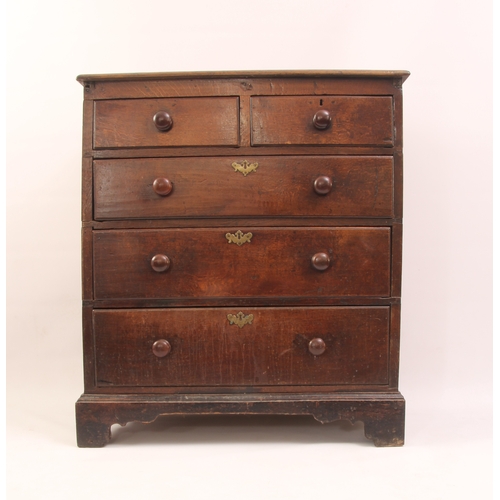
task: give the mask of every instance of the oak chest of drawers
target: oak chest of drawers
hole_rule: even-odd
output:
[[[110,440],[110,425],[132,421],[151,422],[160,415],[189,414],[310,414],[322,423],[342,419],[364,421],[366,436],[379,446],[402,446],[404,437],[404,400],[398,390],[402,231],[402,84],[409,74],[404,71],[201,73],[90,75],[77,77],[84,87],[83,165],[83,330],[85,391],[76,404],[78,446],[101,446]]]

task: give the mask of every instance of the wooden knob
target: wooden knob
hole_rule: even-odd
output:
[[[332,189],[333,183],[331,178],[327,176],[320,176],[315,180],[313,184],[314,190],[317,194],[321,195],[325,195],[329,193]]]
[[[170,260],[166,255],[160,254],[156,254],[151,260],[151,266],[154,271],[159,272],[163,272],[169,269],[170,265]]]
[[[321,355],[325,352],[326,346],[325,342],[320,338],[313,338],[309,343],[309,352],[315,356]]]
[[[329,112],[326,110],[322,109],[317,112],[316,113],[313,118],[313,123],[316,128],[320,130],[324,130],[324,129],[328,128],[331,122],[331,116]]]
[[[330,258],[328,254],[324,253],[316,253],[311,259],[312,265],[316,270],[320,271],[324,271],[329,268],[330,264]]]
[[[167,131],[171,129],[173,125],[173,121],[172,118],[168,112],[164,111],[159,111],[154,115],[153,119],[154,123],[158,130],[163,131]]]
[[[171,346],[169,342],[168,341],[164,339],[160,339],[155,342],[154,343],[152,347],[153,354],[158,357],[160,358],[164,357],[169,354],[171,350]]]
[[[158,178],[154,180],[153,185],[153,189],[155,193],[161,196],[168,196],[171,192],[173,188],[171,181],[165,178]]]

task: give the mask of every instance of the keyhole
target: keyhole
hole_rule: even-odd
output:
[[[320,106],[324,105],[323,104],[323,99],[320,99]]]

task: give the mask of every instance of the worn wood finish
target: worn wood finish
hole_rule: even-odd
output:
[[[213,229],[195,229],[101,231],[94,233],[94,295],[96,299],[121,298],[287,296],[377,296],[386,297],[390,295],[390,228],[341,228],[321,229],[301,228],[294,229],[246,228],[244,233],[236,227],[231,230]],[[155,272],[151,267],[151,259],[157,255],[166,255],[171,262],[167,271]],[[323,252],[330,256],[331,264],[322,271],[315,270],[311,261],[314,255]],[[227,235],[236,235],[239,230],[243,237],[251,234],[251,240],[241,244],[229,243]]]
[[[93,305],[96,309],[109,308],[130,308],[145,307],[154,308],[177,307],[253,307],[272,306],[285,307],[308,306],[375,306],[397,304],[401,303],[399,298],[389,297],[345,296],[341,297],[321,296],[292,296],[284,297],[260,296],[258,297],[197,297],[191,298],[187,297],[157,298],[148,299],[140,298],[121,298],[99,299],[92,301],[84,301],[84,304]]]
[[[357,78],[363,81],[380,79],[389,81],[396,79],[404,81],[410,76],[409,71],[403,70],[277,70],[253,70],[249,71],[239,70],[235,71],[215,71],[205,72],[201,71],[185,72],[128,73],[78,75],[76,80],[83,84],[89,83],[122,81],[127,83],[137,81],[163,81],[167,83],[188,79],[193,80],[202,80],[210,82],[217,82],[224,79],[232,79],[246,78],[253,81],[260,78],[274,79],[270,82],[286,78],[304,78],[310,82],[316,84],[323,79],[334,81],[344,78]]]
[[[93,291],[93,234],[91,227],[83,227],[81,234],[82,262],[82,300],[91,300],[94,298]]]
[[[360,391],[356,393],[332,394],[312,394],[304,395],[298,394],[276,395],[272,394],[252,395],[174,395],[170,396],[138,395],[119,396],[107,395],[84,395],[76,402],[76,413],[79,424],[77,431],[78,445],[82,447],[102,447],[111,440],[110,426],[114,424],[124,425],[132,421],[147,423],[152,422],[160,415],[184,415],[194,413],[202,415],[234,414],[253,415],[311,415],[319,422],[325,424],[338,420],[363,421],[365,428],[365,436],[373,441],[376,446],[384,447],[393,446],[402,446],[404,442],[405,401],[400,393],[368,393]]]
[[[257,72],[249,74],[245,72],[220,73],[179,73],[165,79],[161,74],[137,75],[133,77],[121,75],[83,75],[78,78],[85,88],[84,98],[89,99],[153,98],[174,96],[257,95],[389,95],[400,90],[402,82],[408,77],[409,73],[404,71],[390,72],[353,71],[347,72],[310,72]]]
[[[388,227],[402,221],[398,219],[376,218],[356,218],[308,216],[286,217],[238,217],[237,221],[240,228],[257,226],[262,227],[291,227],[346,226],[350,227],[377,226],[384,226]],[[216,226],[226,228],[234,228],[235,218],[221,217],[214,217],[210,219],[202,218],[128,219],[130,220],[122,220],[94,221],[90,223],[84,223],[83,227],[91,227],[98,230],[113,229],[191,228],[203,228]]]
[[[402,264],[402,225],[399,221],[392,226],[392,264],[391,275],[392,279],[391,290],[391,295],[394,297],[401,297],[401,290],[402,284],[401,280]]]
[[[177,158],[94,161],[94,192],[95,216],[97,220],[116,219],[188,217],[255,216],[316,216],[391,217],[393,213],[393,163],[390,157],[284,157]],[[316,180],[326,175],[332,180],[329,192],[319,196],[314,187]],[[159,195],[155,189],[156,179],[165,179],[171,183],[171,189],[166,196]]]
[[[94,148],[100,148],[172,146],[237,146],[239,137],[239,129],[238,125],[239,109],[238,98],[220,97],[216,98],[178,98],[162,99],[112,100],[96,101],[95,106],[94,131]],[[169,112],[174,124],[166,131],[159,131],[153,119],[159,111]]]
[[[252,146],[275,145],[325,145],[334,144],[338,145],[393,146],[393,125],[392,98],[383,96],[371,97],[361,96],[357,97],[331,96],[310,96],[304,97],[295,96],[291,97],[253,97],[251,104],[252,130]],[[319,126],[314,119],[317,113],[328,111],[332,123]]]
[[[266,71],[113,75],[84,75],[77,78],[84,86],[82,212],[84,393],[76,405],[78,446],[102,446],[110,440],[110,425],[132,421],[151,422],[159,415],[210,414],[278,414],[311,415],[322,423],[342,419],[364,421],[366,436],[378,446],[402,446],[404,439],[404,400],[398,390],[402,238],[402,83],[410,73],[403,71]]]
[[[389,307],[306,308],[229,308],[99,310],[94,312],[96,378],[98,386],[218,386],[307,385],[388,384]],[[170,353],[159,359],[153,352],[153,346],[159,340],[168,341],[171,347]],[[323,354],[311,355],[309,343],[318,337],[325,345]]]
[[[199,386],[121,386],[89,386],[85,391],[90,394],[115,394],[118,392],[122,395],[145,394],[163,394],[168,395],[181,393],[186,395],[233,394],[273,394],[277,397],[284,394],[300,394],[304,395],[311,394],[342,394],[347,392],[368,391],[372,393],[385,393],[396,390],[390,382],[386,384],[374,385],[343,384],[327,385],[269,385],[265,386],[253,385],[209,386],[205,385]]]
[[[136,148],[128,148],[101,150],[94,150],[93,155],[94,159],[143,158],[188,157],[216,157],[233,156],[237,153],[240,158],[246,157],[291,155],[298,156],[349,156],[391,156],[400,148],[388,146],[354,146],[334,145],[310,146],[287,145],[285,152],[282,146],[268,146],[262,147],[256,147],[238,146],[236,150],[234,147],[180,147]],[[241,143],[251,139],[249,135],[241,137]]]

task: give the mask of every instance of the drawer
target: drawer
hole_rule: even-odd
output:
[[[95,102],[94,117],[94,145],[95,149],[106,148],[186,146],[237,146],[239,141],[239,99],[235,97],[215,97],[211,98],[176,98],[154,99],[104,100]],[[172,125],[168,130],[159,130],[158,126],[166,127]]]
[[[242,310],[229,308],[98,310],[93,312],[93,321],[96,363],[96,381],[98,386],[219,386],[352,385],[380,385],[388,383],[389,319],[389,307],[313,307],[309,308],[251,308]],[[310,344],[313,339],[317,350],[310,351]]]
[[[302,157],[285,156],[242,158],[238,157],[99,160],[94,162],[94,216],[96,220],[183,217],[252,216],[312,216],[391,217],[393,213],[393,193],[394,185],[392,157],[374,156],[343,157],[339,156],[316,157],[310,156]]]
[[[251,98],[252,136],[252,145],[258,146],[273,145],[332,145],[375,146],[392,146],[394,142],[393,130],[394,126],[392,97],[388,96],[298,96],[270,97],[266,96]]]
[[[96,299],[131,298],[164,298],[201,297],[358,296],[387,297],[390,293],[390,259],[391,227],[303,228],[236,228],[140,230],[102,230],[94,232],[94,295]]]

